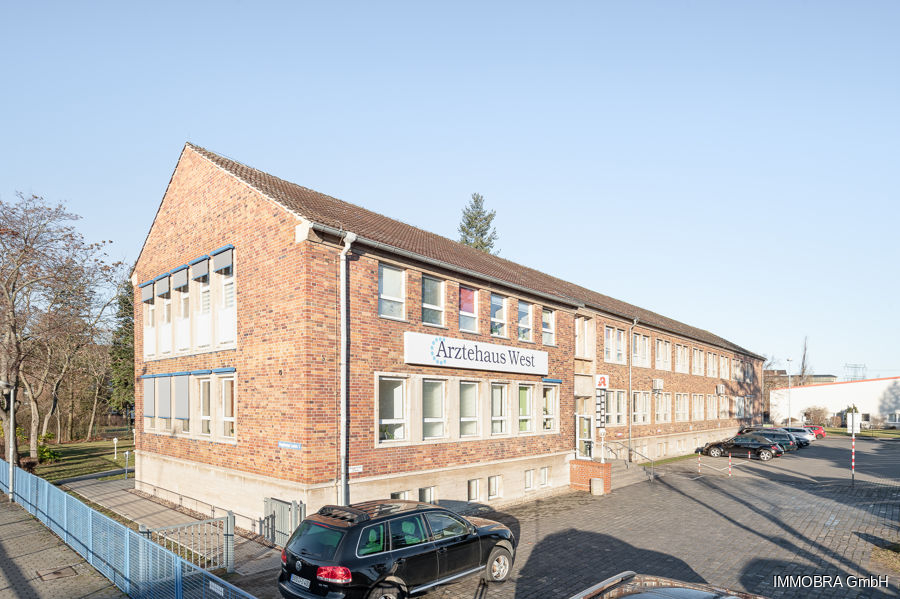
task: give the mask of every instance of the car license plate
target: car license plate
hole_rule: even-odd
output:
[[[310,588],[310,580],[301,577],[291,573],[291,582],[300,586],[304,588]]]

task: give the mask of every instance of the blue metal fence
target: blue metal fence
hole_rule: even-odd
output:
[[[17,468],[15,472],[14,488],[15,500],[62,539],[88,562],[130,597],[161,599],[255,599],[253,596],[194,565],[125,526],[92,509],[77,499],[44,480]],[[0,491],[8,493],[8,463],[0,459]]]

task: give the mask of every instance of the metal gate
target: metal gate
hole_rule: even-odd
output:
[[[264,498],[264,517],[260,519],[260,534],[268,540],[278,546],[284,547],[288,539],[305,515],[305,504],[295,501],[289,502],[274,498]]]

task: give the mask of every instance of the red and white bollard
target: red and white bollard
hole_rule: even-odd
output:
[[[701,456],[702,455],[698,454],[698,474],[702,473],[701,472]]]
[[[747,457],[749,461],[751,458],[751,452],[752,451],[748,450],[748,454]]]
[[[852,438],[851,462],[851,485],[855,484],[855,435],[853,435]]]
[[[732,475],[732,455],[733,454],[729,453],[729,463],[728,476],[731,477]]]

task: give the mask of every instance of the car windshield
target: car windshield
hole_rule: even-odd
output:
[[[344,532],[311,521],[305,520],[297,529],[288,542],[287,547],[293,554],[326,560],[330,560],[334,557],[336,550],[344,536]]]

